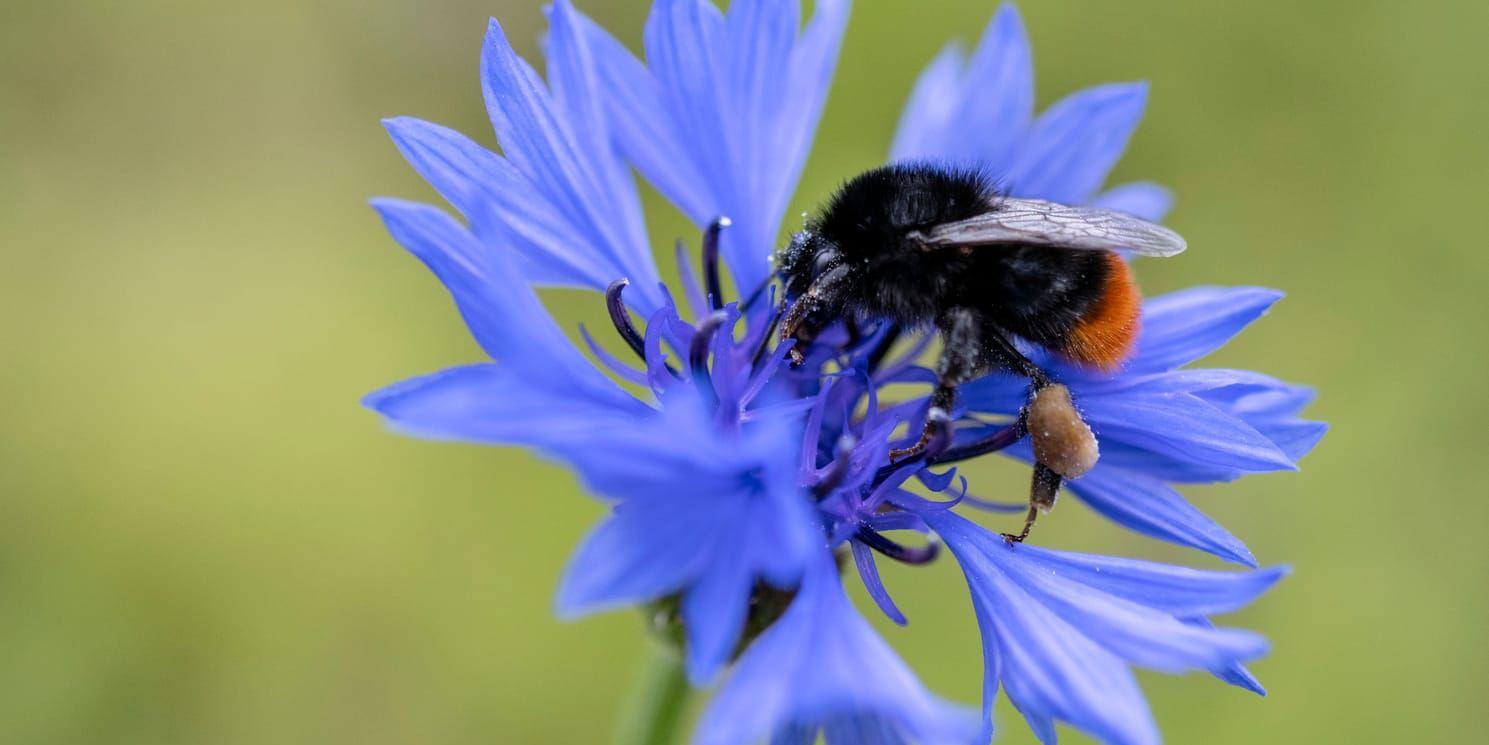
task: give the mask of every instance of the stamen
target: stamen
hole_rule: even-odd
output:
[[[911,466],[941,464],[957,462],[1004,449],[1016,443],[1028,433],[1024,423],[1020,420],[980,440],[947,449],[930,457],[924,452],[880,468],[876,474],[872,483],[876,485],[881,484],[902,469]],[[928,446],[927,451],[933,452]]]
[[[800,469],[816,469],[822,425],[829,397],[837,383],[835,378],[827,378],[816,396],[803,400],[812,402],[806,422],[799,465]]]
[[[780,309],[771,312],[770,319],[765,328],[765,332],[759,341],[756,349],[751,358],[751,368],[758,368],[769,346],[770,342],[774,337],[781,316]],[[794,343],[797,340],[786,340]],[[782,349],[779,345],[776,349]]]
[[[790,346],[795,341],[788,341],[777,348],[767,359],[763,366],[756,366],[746,387],[740,398],[740,402],[742,406],[748,405],[760,394],[784,360]]]
[[[860,541],[854,541],[850,544],[855,563],[865,588],[883,613],[895,623],[902,626],[907,624],[908,620],[894,602],[883,583],[870,549]]]
[[[860,526],[855,534],[854,538],[888,558],[910,565],[922,565],[933,561],[939,554],[940,544],[932,538],[924,547],[907,547],[885,537],[868,526]]]
[[[719,216],[707,227],[702,240],[702,259],[705,282],[711,309],[717,311],[723,307],[720,271],[719,247],[720,235],[723,229],[733,224],[728,216]]]
[[[933,464],[943,464],[965,460],[1004,449],[1014,444],[1028,433],[1024,422],[1020,420],[995,432],[983,439],[948,449],[928,461]]]
[[[777,275],[771,274],[764,279],[740,302],[740,309],[744,311],[748,310],[765,292],[771,285],[772,280]]]
[[[635,327],[622,301],[622,293],[629,284],[629,279],[622,278],[614,281],[609,285],[605,293],[607,310],[618,333],[638,357],[645,361],[646,357],[644,340]]]
[[[631,367],[613,355],[596,342],[582,323],[579,328],[582,337],[594,355],[611,371],[626,381],[643,386],[649,385],[644,372]]]
[[[811,486],[811,491],[818,500],[827,496],[843,483],[851,467],[851,458],[854,445],[851,437],[845,437],[838,447],[838,453],[826,472],[818,481]]]
[[[876,380],[887,381],[892,380],[906,371],[912,368],[929,346],[936,335],[923,333],[905,353],[893,361],[885,364],[874,372]]]
[[[901,329],[897,324],[887,324],[883,334],[869,353],[867,360],[867,370],[872,374],[878,369],[893,346],[900,339]]]
[[[709,347],[716,333],[727,318],[723,311],[716,311],[702,321],[694,333],[689,346],[689,364],[695,384],[701,392],[705,393],[711,404],[717,405],[717,394],[714,388],[708,366]]]

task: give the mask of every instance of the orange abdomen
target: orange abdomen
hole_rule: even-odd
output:
[[[1107,258],[1109,271],[1099,297],[1085,312],[1066,340],[1062,353],[1073,361],[1108,371],[1116,370],[1130,355],[1138,332],[1141,309],[1141,295],[1126,261],[1116,253],[1108,253]]]

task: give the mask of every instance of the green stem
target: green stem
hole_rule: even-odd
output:
[[[639,675],[628,705],[624,711],[617,730],[616,745],[672,745],[675,741],[688,705],[691,691],[687,681],[679,654],[658,644],[654,648]]]

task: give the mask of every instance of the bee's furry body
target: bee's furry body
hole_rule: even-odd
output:
[[[935,380],[919,440],[890,451],[891,459],[942,453],[949,444],[958,386],[998,367],[1029,378],[1032,401],[1019,425],[1033,427],[1036,466],[1031,484],[1030,509],[1022,532],[1007,539],[1022,542],[1040,512],[1051,508],[1063,478],[1076,478],[1096,463],[1097,442],[1064,389],[1014,343],[1015,336],[1081,365],[1110,370],[1129,356],[1136,338],[1141,299],[1126,262],[1114,249],[1164,257],[1184,251],[1185,241],[1170,230],[1116,211],[1001,196],[990,180],[974,172],[923,164],[886,166],[863,173],[844,184],[781,255],[780,266],[788,306],[781,320],[781,339],[802,343],[835,320],[884,319],[892,325],[879,344],[880,353],[904,329],[933,327],[943,342],[934,370]],[[804,364],[806,354],[792,346],[793,360]]]
[[[1124,357],[1135,327],[1135,302],[1121,302],[1117,313],[1096,313],[1111,292],[1133,290],[1124,263],[1109,251],[1056,251],[1028,245],[992,245],[972,249],[926,250],[910,234],[996,210],[1000,197],[990,180],[975,172],[924,165],[896,165],[873,169],[846,182],[782,257],[789,294],[799,295],[829,265],[840,263],[851,268],[836,314],[888,318],[906,328],[942,325],[948,309],[966,309],[982,323],[1095,366],[1110,366]],[[1109,342],[1088,350],[1080,343],[1081,329],[1099,315],[1107,316]]]

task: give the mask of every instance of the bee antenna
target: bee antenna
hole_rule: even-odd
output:
[[[914,565],[926,564],[934,560],[939,555],[940,543],[933,538],[924,547],[914,548],[905,546],[885,537],[868,526],[860,526],[854,536],[855,539],[888,558],[904,563]]]
[[[819,499],[825,498],[841,485],[849,473],[852,463],[852,438],[845,437],[843,442],[839,443],[838,453],[825,474],[815,483],[810,487],[813,495]]]

